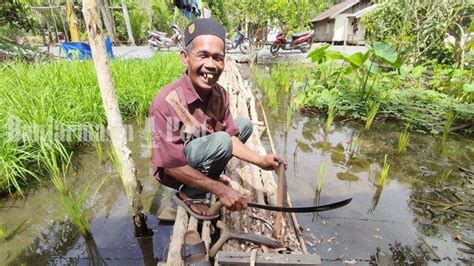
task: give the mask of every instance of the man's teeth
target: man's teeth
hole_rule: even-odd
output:
[[[211,79],[215,76],[213,74],[209,73],[205,73],[204,76],[206,79],[209,78]]]

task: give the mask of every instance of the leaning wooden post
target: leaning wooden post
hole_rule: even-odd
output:
[[[75,16],[74,11],[74,4],[72,0],[66,0],[65,4],[66,6],[66,15],[69,26],[69,30],[72,42],[79,42],[80,40],[80,36],[78,28],[78,22]]]
[[[125,0],[121,0],[122,9],[126,27],[129,40],[134,47],[136,45],[133,34],[130,21],[129,15],[128,8],[126,4]]]
[[[113,146],[119,162],[121,166],[121,176],[129,202],[131,212],[132,212],[136,236],[145,236],[151,233],[146,224],[145,216],[142,212],[143,207],[141,201],[140,195],[142,187],[137,178],[135,165],[131,157],[131,152],[127,145],[126,132],[121,117],[112,77],[105,50],[104,33],[102,28],[99,8],[97,4],[97,0],[83,0],[83,13],[88,34],[95,68],[96,69],[100,92],[107,119],[108,127]]]

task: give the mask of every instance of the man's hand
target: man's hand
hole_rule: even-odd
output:
[[[221,203],[228,209],[231,211],[240,211],[246,208],[247,208],[247,202],[243,196],[240,192],[228,186],[223,186],[222,192],[216,195]]]
[[[266,170],[275,170],[277,169],[279,164],[282,163],[284,164],[286,170],[287,166],[287,162],[284,160],[279,156],[275,154],[269,154],[265,156],[262,156],[257,164],[261,169]]]

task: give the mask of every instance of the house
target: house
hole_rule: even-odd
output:
[[[335,44],[349,43],[352,44],[364,44],[365,29],[360,20],[363,14],[370,10],[374,9],[376,6],[369,0],[347,0],[335,5],[330,8],[310,21],[315,32],[314,41],[317,42],[329,42]]]

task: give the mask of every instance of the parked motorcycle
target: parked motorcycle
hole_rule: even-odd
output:
[[[251,47],[249,39],[242,33],[239,31],[237,31],[237,33],[235,37],[232,41],[228,39],[226,41],[226,51],[230,51],[228,50],[239,48],[242,53],[246,54],[250,51],[250,47]]]
[[[151,49],[154,50],[154,49],[159,50],[164,47],[168,49],[172,47],[179,47],[182,43],[182,39],[183,37],[181,31],[177,25],[175,24],[171,25],[171,27],[173,31],[173,36],[169,37],[171,38],[166,37],[168,33],[154,30],[148,31],[148,41],[147,41]]]
[[[291,36],[291,40],[286,39],[286,34],[282,32],[278,33],[274,42],[270,47],[270,52],[274,55],[279,49],[286,50],[299,50],[303,53],[308,51],[311,47],[314,34],[313,30],[309,31],[298,33]]]

